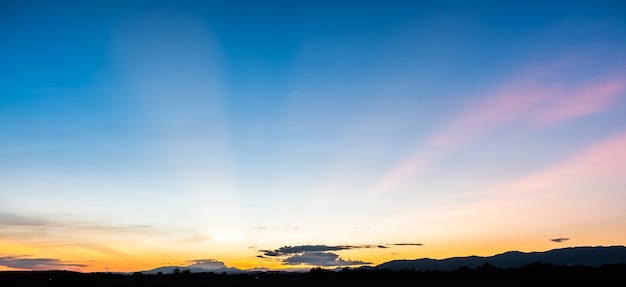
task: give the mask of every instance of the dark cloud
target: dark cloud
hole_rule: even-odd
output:
[[[555,239],[550,239],[551,241],[559,243],[569,240],[569,238],[553,238]]]
[[[355,249],[370,248],[374,249],[375,248],[389,248],[388,246],[384,245],[356,245],[354,246],[349,246],[350,248],[348,249]]]
[[[263,252],[263,255],[272,257],[285,256],[307,252],[314,252],[335,251],[349,249],[354,248],[351,246],[337,246],[315,245],[302,245],[300,246],[284,246],[274,250],[259,250],[259,252]]]
[[[292,253],[312,252],[327,251],[335,251],[349,249],[354,248],[351,246],[336,246],[316,245],[304,245],[300,246],[285,246],[278,249],[276,251],[287,254]]]
[[[382,249],[391,248],[391,246],[422,246],[422,243],[396,243],[392,244],[387,244],[369,245],[365,244],[357,245],[336,245],[332,246],[326,245],[309,245],[285,246],[272,250],[267,249],[258,251],[263,254],[256,257],[268,260],[279,260],[286,264],[293,265],[303,264],[307,265],[324,266],[339,266],[362,265],[370,264],[372,263],[356,260],[345,260],[341,258],[334,252],[344,250],[371,248],[373,249],[378,248]]]
[[[70,263],[64,262],[59,259],[51,258],[28,258],[25,256],[0,256],[0,266],[18,269],[33,270],[47,270],[70,269],[74,269],[79,268],[86,267],[89,266],[84,264]]]
[[[366,248],[389,248],[383,245],[339,245],[335,246],[321,245],[302,245],[298,246],[284,246],[274,250],[258,250],[264,254],[256,257],[267,259],[274,258],[281,260],[284,264],[293,265],[331,266],[340,266],[363,265],[370,264],[372,263],[356,260],[345,260],[341,258],[336,254],[332,252],[335,251]]]
[[[392,244],[388,244],[386,245],[401,246],[423,246],[423,244],[421,243],[394,243]]]
[[[263,252],[263,255],[273,257],[283,256],[286,255],[277,251],[269,250],[259,250],[259,252]]]
[[[292,254],[297,254],[307,252],[321,252],[336,251],[353,249],[372,248],[390,248],[384,245],[339,245],[335,246],[321,245],[302,245],[298,246],[286,246],[273,250],[258,250],[266,256],[274,257],[283,256],[288,256]]]
[[[292,255],[282,261],[286,264],[293,265],[302,265],[325,266],[343,266],[360,265],[371,264],[371,262],[357,261],[349,260],[345,260],[339,257],[339,255],[329,252],[319,252],[316,251],[312,252],[306,252],[299,254]]]

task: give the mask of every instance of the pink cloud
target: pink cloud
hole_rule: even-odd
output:
[[[528,190],[526,189],[544,190],[548,191],[552,188],[563,186],[580,185],[584,182],[600,182],[604,183],[617,182],[626,185],[626,177],[624,177],[624,171],[626,171],[626,131],[614,137],[599,143],[571,157],[567,160],[545,170],[523,178],[507,185],[511,189]]]
[[[622,80],[609,79],[598,83],[594,83],[583,86],[574,86],[564,87],[552,85],[539,85],[530,80],[522,85],[510,85],[503,88],[492,96],[485,98],[470,106],[467,111],[455,118],[445,127],[428,141],[431,145],[445,147],[466,145],[486,134],[505,127],[527,125],[532,122],[538,129],[551,127],[584,116],[602,112],[610,108],[612,103],[625,91],[626,83]]]
[[[499,90],[490,96],[481,99],[472,104],[431,137],[426,140],[426,147],[414,153],[391,169],[375,186],[374,191],[390,190],[402,184],[410,177],[447,150],[468,145],[504,128],[511,129],[529,128],[533,130],[550,128],[584,116],[603,112],[609,109],[619,96],[623,96],[626,89],[626,82],[621,79],[602,79],[594,82],[583,84],[561,83],[556,80],[550,81],[558,76],[560,71],[547,72],[551,69],[540,69],[540,73],[528,74],[504,85]]]
[[[625,82],[617,79],[596,84],[591,84],[587,86],[577,87],[561,93],[535,116],[535,122],[540,126],[550,126],[558,124],[574,118],[597,113],[607,110],[625,88]]]
[[[480,193],[486,200],[477,205],[490,214],[509,214],[513,217],[534,220],[538,217],[550,220],[547,216],[554,216],[554,221],[565,220],[575,222],[585,221],[593,223],[593,216],[600,218],[623,218],[626,214],[623,204],[626,200],[626,195],[623,191],[626,186],[626,178],[624,174],[626,167],[626,131],[616,136],[601,142],[551,167],[507,183],[493,189]],[[535,220],[525,224],[535,224]]]
[[[626,230],[623,223],[626,216],[626,209],[624,209],[626,180],[624,173],[626,169],[626,130],[610,138],[601,141],[578,153],[545,169],[537,171],[491,188],[456,195],[460,199],[464,199],[460,205],[453,207],[458,210],[469,210],[473,212],[454,215],[454,222],[462,221],[462,227],[467,228],[469,233],[480,231],[482,235],[489,233],[493,237],[511,236],[515,237],[530,236],[529,240],[539,239],[543,241],[556,232],[562,232],[573,238],[591,240],[605,244],[613,244],[621,242],[626,238]]]
[[[531,84],[527,84],[521,87],[505,87],[493,96],[484,98],[469,106],[466,110],[452,120],[438,133],[433,136],[427,141],[430,145],[444,147],[465,145],[471,141],[492,131],[522,118],[526,115],[531,114],[537,106],[554,96],[557,92],[548,88],[539,88],[535,87]]]
[[[387,173],[385,177],[378,182],[374,188],[374,191],[379,192],[386,191],[395,188],[398,184],[402,182],[407,178],[416,173],[428,160],[422,155],[416,155],[402,162]]]

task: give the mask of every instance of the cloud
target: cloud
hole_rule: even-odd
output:
[[[26,256],[0,256],[0,266],[18,269],[33,270],[57,270],[62,269],[64,270],[69,269],[73,270],[79,268],[87,267],[89,265],[75,263],[71,263],[65,262],[59,259],[53,258],[29,258]]]
[[[277,258],[287,265],[301,265],[299,264],[318,266],[345,266],[370,264],[372,263],[356,260],[345,260],[339,257],[339,255],[330,251],[336,251],[367,248],[389,248],[383,245],[339,245],[335,246],[321,245],[300,245],[298,246],[284,246],[274,250],[258,250],[264,254],[256,257],[267,259]]]
[[[549,239],[554,242],[561,243],[565,241],[569,240],[569,238],[556,238],[552,239]]]
[[[510,227],[512,221],[518,226],[530,226],[552,230],[567,225],[580,226],[580,230],[591,229],[598,238],[620,238],[610,227],[612,223],[620,227],[626,214],[623,203],[626,202],[626,195],[623,188],[626,184],[624,173],[626,169],[626,129],[581,151],[549,167],[484,190],[471,191],[462,195],[476,197],[478,201],[467,208],[477,211],[463,218],[466,222],[487,222],[492,230]],[[562,243],[566,239],[554,238],[553,242]],[[477,228],[469,226],[465,228]]]
[[[299,226],[295,225],[282,225],[278,226],[260,226],[253,228],[258,231],[275,230],[298,230],[299,228]]]
[[[372,263],[358,260],[344,260],[337,254],[332,252],[336,251],[371,248],[374,249],[378,248],[382,249],[391,248],[391,246],[420,246],[423,244],[417,243],[395,243],[393,244],[381,244],[375,245],[371,244],[349,245],[337,245],[333,246],[325,245],[310,245],[288,246],[284,246],[274,250],[258,250],[264,254],[256,256],[268,260],[279,260],[288,265],[297,265],[301,264],[319,266],[341,266],[364,265]]]
[[[387,246],[381,245],[340,245],[336,246],[318,245],[302,245],[298,246],[286,246],[273,250],[259,250],[259,252],[263,252],[263,255],[273,257],[286,256],[291,254],[295,254],[307,252],[320,252],[335,251],[355,249],[372,248],[388,248]]]
[[[282,256],[286,255],[277,251],[269,250],[259,250],[259,252],[263,252],[263,255],[265,256],[274,257]]]
[[[283,260],[283,263],[290,265],[302,265],[325,266],[343,266],[360,265],[371,264],[371,262],[357,261],[349,260],[345,260],[339,257],[339,255],[329,252],[305,252],[301,254],[296,254],[289,257]]]
[[[47,225],[48,223],[40,218],[29,216],[25,216],[7,213],[0,213],[0,225],[11,226],[38,226]]]
[[[590,204],[589,199],[599,199],[610,195],[612,200],[623,199],[622,194],[617,186],[623,185],[626,181],[623,176],[623,172],[626,167],[626,130],[596,144],[547,169],[516,180],[491,192],[495,193],[501,193],[505,190],[517,190],[523,195],[528,196],[530,191],[535,191],[539,194],[545,195],[549,193],[565,198],[569,198],[569,203],[576,196],[582,196],[587,199],[586,204]],[[603,193],[590,193],[589,188],[604,188]]]
[[[592,84],[575,89],[563,90],[558,97],[549,102],[538,112],[534,119],[535,123],[541,126],[549,126],[558,124],[574,118],[597,113],[609,109],[612,104],[626,87],[625,81],[612,80],[604,82]]]
[[[274,257],[281,256],[285,256],[290,254],[294,254],[308,252],[336,251],[341,250],[350,249],[353,247],[347,246],[337,246],[315,245],[302,245],[300,246],[287,246],[281,247],[275,250],[259,250],[266,256]]]
[[[609,76],[599,77],[590,81],[564,81],[562,75],[584,67],[551,64],[529,70],[516,77],[513,77],[489,94],[470,103],[440,129],[418,145],[416,149],[388,170],[374,186],[373,190],[377,192],[388,191],[403,185],[408,179],[452,149],[462,147],[480,140],[498,131],[514,129],[528,131],[533,131],[551,128],[585,116],[604,112],[612,108],[619,98],[625,96],[626,82],[619,77]]]
[[[187,266],[189,267],[195,267],[210,270],[225,268],[227,267],[224,263],[218,260],[212,259],[194,259],[196,260],[191,260],[186,262],[194,262],[191,264]]]
[[[6,213],[0,212],[0,237],[24,242],[43,243],[47,244],[51,242],[60,243],[67,243],[75,247],[80,245],[84,247],[88,245],[100,246],[104,238],[120,237],[125,238],[131,237],[135,238],[139,237],[150,238],[166,236],[173,240],[185,242],[195,242],[207,240],[206,236],[200,235],[194,230],[182,228],[178,228],[176,234],[169,229],[153,225],[104,222],[100,220],[92,220],[76,214],[47,214],[35,215],[16,213]]]
[[[278,251],[285,253],[298,253],[305,252],[326,251],[333,251],[349,249],[353,248],[350,246],[337,246],[315,245],[303,245],[301,246],[287,246],[279,248]]]
[[[545,75],[529,73],[514,79],[504,85],[494,93],[479,100],[469,105],[466,110],[450,121],[446,126],[427,141],[429,145],[436,147],[445,147],[462,146],[474,141],[487,134],[506,127],[523,127],[530,124],[533,129],[545,129],[584,116],[603,112],[611,108],[611,106],[626,89],[626,81],[613,78],[607,78],[585,83],[562,83],[549,78],[556,78],[558,73],[563,71],[555,70]],[[539,78],[542,76],[549,77],[546,79]]]
[[[144,239],[154,240],[156,238],[177,244],[186,244],[206,241],[207,237],[196,230],[186,227],[165,228],[161,226],[120,222],[107,222],[75,214],[46,213],[38,214],[29,214],[17,212],[0,212],[0,239],[10,242],[17,242],[28,245],[45,246],[73,254],[89,254],[93,257],[115,257],[130,256],[128,249],[121,246],[115,242],[131,240],[135,242],[139,242]]]
[[[77,216],[63,215],[56,215],[36,216],[19,214],[5,213],[0,213],[0,224],[6,232],[8,230],[27,235],[31,235],[34,231],[39,232],[50,230],[57,230],[65,232],[90,231],[99,231],[109,233],[152,233],[156,231],[155,227],[148,225],[112,225],[95,222],[89,222],[77,220]]]

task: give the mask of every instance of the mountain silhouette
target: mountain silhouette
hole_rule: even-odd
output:
[[[556,249],[543,252],[532,252],[528,253],[516,251],[511,251],[496,255],[487,257],[474,256],[449,258],[440,260],[427,258],[412,260],[394,260],[378,265],[376,269],[401,270],[409,270],[422,271],[431,270],[452,271],[464,266],[471,268],[475,268],[483,265],[487,263],[498,268],[518,268],[530,264],[538,262],[556,265],[579,265],[593,267],[597,267],[606,264],[613,264],[626,263],[626,246],[610,246],[608,247],[575,247]]]

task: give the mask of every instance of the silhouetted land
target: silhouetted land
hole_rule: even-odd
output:
[[[192,273],[185,272],[174,274],[165,274],[149,275],[137,273],[131,275],[100,273],[84,273],[64,271],[8,271],[0,272],[0,286],[6,287],[11,286],[325,286],[343,286],[347,285],[361,286],[461,286],[458,284],[479,284],[483,286],[534,286],[530,284],[544,283],[561,286],[569,285],[588,286],[597,286],[597,284],[611,284],[611,286],[626,286],[626,264],[611,264],[598,267],[572,266],[563,266],[541,263],[534,263],[518,268],[499,268],[486,264],[474,268],[462,267],[453,271],[396,271],[376,269],[347,269],[337,272],[315,267],[306,273],[289,273],[269,272],[240,274]]]

